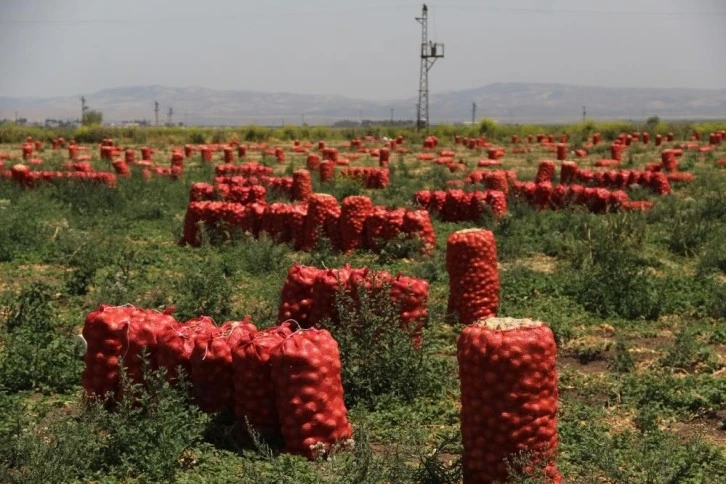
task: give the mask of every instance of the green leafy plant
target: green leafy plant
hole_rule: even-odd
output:
[[[622,338],[617,338],[614,349],[615,350],[615,354],[609,365],[609,369],[617,373],[628,373],[634,370],[635,366],[631,355],[625,342]]]
[[[709,345],[698,340],[696,331],[684,325],[676,334],[676,338],[660,361],[663,366],[688,371],[692,371],[700,369],[711,370],[717,366],[718,361],[712,349]]]
[[[1,350],[0,355],[0,388],[8,391],[35,390],[65,392],[74,388],[79,381],[81,364],[77,344],[70,336],[60,334],[57,310],[52,301],[52,290],[49,286],[39,283],[34,283],[15,298],[9,301],[5,311],[7,315],[0,333]]]
[[[390,297],[390,288],[384,285],[380,288],[361,289],[355,298],[341,290],[335,299],[340,322],[333,325],[328,321],[327,326],[340,346],[343,383],[347,405],[372,405],[384,395],[406,403],[420,397],[430,396],[442,391],[446,366],[430,352],[425,340],[422,349],[415,349],[408,333],[400,328],[399,310]]]
[[[630,319],[654,319],[659,316],[661,309],[659,302],[658,285],[648,274],[639,253],[644,240],[645,228],[644,220],[632,214],[608,216],[587,229],[579,251],[572,259],[573,268],[577,271],[572,279],[570,288],[579,303],[590,312],[606,317],[618,316]]]

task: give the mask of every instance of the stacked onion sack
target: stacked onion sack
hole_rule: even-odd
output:
[[[496,245],[493,232],[482,229],[467,229],[455,232],[449,236],[447,243],[446,265],[450,283],[447,313],[458,315],[458,321],[464,324],[470,324],[482,318],[496,316],[499,304],[499,292],[500,286],[498,274]]]
[[[349,196],[344,199],[342,203],[341,212],[339,223],[341,245],[341,249],[347,253],[354,251],[364,244],[363,233],[366,219],[373,210],[373,205],[369,197],[363,196]]]
[[[280,424],[276,409],[275,388],[271,379],[271,365],[270,356],[272,351],[288,336],[292,334],[291,327],[285,323],[279,326],[266,329],[255,334],[251,339],[236,346],[232,349],[234,405],[234,416],[242,425],[242,436],[246,437],[247,431],[251,429],[261,434],[265,439],[272,441],[280,438]]]
[[[226,411],[233,409],[233,373],[232,356],[233,348],[252,339],[257,330],[248,317],[243,321],[239,322],[229,321],[202,336],[198,336],[195,340],[190,359],[191,375],[195,400],[203,411],[210,413]]]
[[[352,436],[352,429],[347,417],[342,382],[340,357],[337,343],[327,330],[308,329],[298,331],[287,337],[272,351],[270,356],[272,381],[274,386],[277,412],[280,418],[281,430],[287,452],[303,455],[309,458],[315,458],[329,450],[334,445],[340,443],[344,446],[349,443]]]
[[[303,231],[301,248],[307,250],[313,249],[317,243],[319,235],[328,235],[328,238],[335,239],[337,234],[330,233],[330,227],[336,226],[340,215],[340,208],[335,197],[330,194],[312,194],[309,199],[307,215]],[[331,241],[335,247],[335,243],[332,239]]]
[[[337,310],[336,297],[340,291],[350,295],[354,304],[360,304],[359,294],[361,289],[382,288],[389,285],[389,296],[394,305],[399,309],[399,325],[410,335],[413,346],[417,348],[421,348],[423,327],[428,317],[428,302],[429,286],[426,280],[399,274],[395,278],[385,271],[373,271],[367,268],[352,268],[348,265],[334,269],[321,269],[295,264],[289,270],[282,291],[278,314],[278,323],[292,319],[304,328],[314,327],[329,318],[332,325],[340,324],[340,318]]]
[[[118,363],[122,363],[129,379],[133,383],[143,383],[144,363],[142,357],[145,348],[151,369],[156,369],[157,336],[176,323],[171,315],[151,310],[145,310],[130,306],[117,307],[102,305],[97,310],[87,314],[82,333],[87,345],[84,361],[85,365],[82,380],[86,396],[90,398],[106,398],[117,399],[122,396],[121,382]]]
[[[158,335],[157,359],[159,367],[165,369],[167,381],[174,384],[181,378],[189,380],[191,373],[191,356],[197,336],[206,340],[210,334],[215,331],[216,327],[213,320],[206,316],[190,320],[184,323],[175,323]],[[184,375],[178,374],[180,369]]]
[[[514,465],[512,458],[522,453],[532,457],[531,465],[515,471],[529,473],[542,482],[562,482],[555,464],[558,445],[556,417],[558,396],[556,366],[556,347],[552,331],[543,323],[527,319],[489,318],[465,327],[457,341],[457,354],[461,391],[461,428],[464,450],[463,457],[464,483],[505,482],[508,477],[507,467]]]
[[[241,321],[228,321],[218,328],[209,317],[204,316],[181,324],[168,314],[128,306],[114,307],[102,305],[87,316],[82,333],[88,343],[83,376],[84,389],[88,398],[108,398],[109,406],[123,396],[119,372],[120,361],[133,383],[143,383],[143,350],[147,351],[150,358],[150,369],[166,368],[169,383],[178,383],[181,377],[179,371],[190,374],[196,402],[206,413],[232,411],[239,421],[268,438],[284,437],[286,451],[314,458],[324,454],[334,446],[346,447],[352,444],[352,431],[344,401],[340,357],[337,343],[326,330],[302,329],[292,320],[259,332],[248,317]]]

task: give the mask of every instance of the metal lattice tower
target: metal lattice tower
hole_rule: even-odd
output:
[[[417,108],[417,130],[424,129],[428,129],[429,123],[429,100],[428,73],[437,59],[444,57],[444,45],[439,43],[435,43],[428,40],[428,7],[423,3],[422,16],[415,19],[422,25],[422,35],[420,57],[421,58],[420,71],[419,94]]]
[[[82,126],[85,123],[86,115],[88,108],[85,97],[83,95],[80,99],[82,105],[81,122]]]

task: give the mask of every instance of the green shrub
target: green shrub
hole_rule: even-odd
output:
[[[673,253],[683,256],[692,257],[698,254],[711,237],[713,233],[714,227],[712,223],[699,217],[694,211],[686,211],[684,210],[679,212],[673,220],[670,226],[670,233],[669,248]]]
[[[94,480],[106,474],[100,472],[104,467],[104,452],[107,438],[102,433],[105,429],[100,424],[103,419],[102,409],[95,407],[84,410],[73,409],[69,412],[59,412],[51,407],[41,408],[36,422],[27,420],[15,428],[11,434],[5,436],[12,447],[12,452],[0,448],[0,481],[18,484],[32,482],[73,482]],[[27,412],[29,408],[16,408],[21,412]]]
[[[632,357],[629,352],[625,341],[621,338],[617,338],[615,345],[615,355],[609,365],[610,370],[617,373],[628,373],[634,370],[635,366]]]
[[[104,452],[104,462],[110,469],[112,473],[120,478],[139,477],[151,482],[172,479],[179,467],[179,460],[184,452],[192,447],[201,440],[204,429],[208,422],[208,417],[189,400],[190,386],[183,381],[178,385],[173,387],[168,384],[163,370],[151,371],[146,367],[145,372],[145,385],[132,384],[122,375],[122,383],[124,395],[114,412],[103,413],[102,424],[109,436]]]
[[[572,267],[575,271],[571,279],[570,290],[581,305],[589,311],[602,317],[622,317],[628,319],[656,319],[661,311],[659,288],[656,281],[647,273],[645,264],[640,255],[645,235],[646,226],[642,217],[635,214],[614,214],[593,220],[592,226],[588,227],[578,250],[571,259]]]
[[[351,295],[341,290],[336,297],[336,305],[340,322],[333,325],[328,321],[325,325],[332,333],[340,348],[343,381],[346,403],[351,406],[359,404],[372,406],[384,396],[403,402],[412,402],[419,397],[435,395],[443,390],[447,367],[431,353],[425,339],[422,349],[415,349],[408,333],[400,328],[399,309],[390,298],[390,288],[385,285],[380,289],[361,290],[356,301]]]
[[[683,326],[676,334],[676,338],[674,342],[667,350],[665,355],[661,358],[660,362],[663,366],[687,371],[691,372],[698,369],[712,370],[718,366],[718,360],[712,349],[708,344],[701,342],[697,339],[697,332],[687,326]]]
[[[37,390],[59,392],[66,392],[75,388],[80,380],[81,360],[76,342],[69,335],[61,335],[58,330],[59,324],[57,311],[52,302],[52,288],[43,284],[35,283],[15,298],[10,300],[5,310],[7,317],[0,333],[0,389],[13,392],[24,390]]]
[[[174,284],[176,296],[175,303],[177,310],[177,317],[182,320],[207,315],[221,321],[232,318],[232,297],[235,291],[233,280],[233,271],[220,255],[207,248],[195,249],[196,254],[190,254],[190,260],[183,267],[183,274]]]
[[[638,408],[647,405],[657,406],[665,416],[672,415],[689,416],[702,415],[721,409],[726,402],[726,380],[712,377],[708,375],[688,375],[684,377],[671,375],[661,371],[640,375],[635,373],[624,376],[620,385],[620,394],[624,404]]]
[[[102,402],[90,402],[87,406],[60,413],[51,407],[38,414],[36,422],[25,421],[10,428],[0,427],[13,447],[0,445],[0,479],[4,482],[68,482],[116,479],[126,481],[155,482],[172,481],[180,468],[183,455],[200,441],[209,418],[189,401],[189,387],[184,382],[173,388],[166,381],[163,371],[151,372],[146,368],[145,373],[145,386],[131,384],[122,373],[123,397],[112,412],[104,409]],[[4,401],[0,399],[0,413]]]
[[[30,254],[43,248],[45,243],[53,235],[53,228],[48,224],[44,222],[44,214],[41,210],[37,198],[33,197],[21,197],[15,200],[5,199],[0,201],[0,262],[7,262],[26,257]]]

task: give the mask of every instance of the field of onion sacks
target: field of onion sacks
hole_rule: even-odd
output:
[[[140,133],[110,130],[91,143],[86,132],[0,132],[0,329],[0,479],[4,482],[68,481],[417,482],[714,482],[726,480],[726,127],[626,126],[617,131],[594,125],[420,134],[404,130],[390,137],[330,129],[325,140],[269,134],[246,138],[241,130],[208,131],[209,143],[156,129],[139,143]]]

